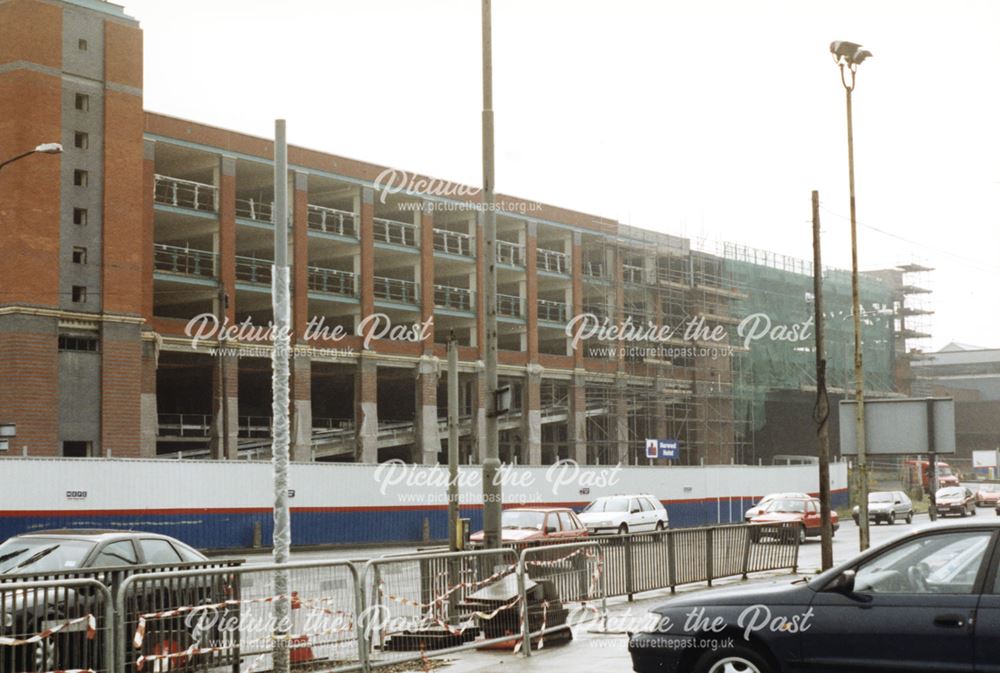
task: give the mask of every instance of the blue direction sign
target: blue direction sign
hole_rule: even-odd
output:
[[[645,442],[647,458],[652,459],[658,458],[671,459],[677,459],[679,456],[679,440],[673,439],[665,439],[647,438]]]

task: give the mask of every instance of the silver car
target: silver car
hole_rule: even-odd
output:
[[[908,524],[912,523],[913,515],[913,506],[909,497],[903,491],[881,491],[869,493],[868,502],[868,519],[878,524],[884,521],[892,526],[900,518]],[[859,506],[854,506],[853,511],[853,516],[855,523],[859,523]]]

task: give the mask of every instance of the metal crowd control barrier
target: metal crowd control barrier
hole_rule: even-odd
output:
[[[94,579],[70,579],[54,581],[32,581],[0,584],[0,671],[31,671],[42,673],[74,670],[89,673],[112,673],[114,660],[112,596],[108,587]]]
[[[365,646],[369,651],[368,663],[371,667],[422,659],[428,652],[436,656],[473,648],[510,645],[514,647],[520,631],[518,621],[520,596],[517,586],[517,554],[509,549],[388,556],[369,561],[361,573],[365,594]]]
[[[580,603],[578,612],[593,612],[593,618],[606,619],[606,577],[602,545],[595,542],[536,546],[523,549],[519,555],[517,576],[520,601],[520,647],[525,656],[531,656],[532,640],[537,638],[541,649],[546,635],[569,631],[572,613],[565,603]],[[600,603],[600,608],[590,608],[591,603]],[[566,637],[573,637],[570,631]]]
[[[324,671],[366,670],[366,651],[362,644],[362,599],[357,568],[351,562],[325,562],[321,561],[133,575],[122,582],[115,603],[117,673],[137,673],[144,670],[205,671],[212,669],[246,673],[270,670],[276,643],[288,649],[292,664],[321,665]],[[272,603],[279,598],[287,598],[291,605],[290,624],[276,624],[272,616]],[[272,583],[276,569],[288,573],[290,596],[277,597]]]

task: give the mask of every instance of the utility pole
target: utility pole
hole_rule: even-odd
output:
[[[498,376],[497,371],[496,255],[496,232],[494,154],[494,122],[492,105],[492,51],[491,0],[482,0],[482,50],[483,84],[482,139],[484,226],[485,241],[484,248],[486,273],[485,288],[485,372],[487,388],[486,403],[486,438],[482,469],[483,488],[484,547],[490,549],[500,548],[502,490],[499,480],[499,437],[497,405]]]
[[[272,404],[273,426],[272,461],[274,492],[273,560],[277,564],[288,563],[291,532],[288,497],[289,425],[290,275],[287,263],[288,237],[288,211],[287,202],[288,180],[285,120],[275,120],[274,167],[274,265],[272,269],[272,304],[274,319],[272,362]],[[273,673],[289,673],[289,653],[290,606],[288,570],[275,570],[273,612],[274,618]]]
[[[449,550],[453,552],[461,551],[459,523],[459,419],[460,412],[459,395],[459,371],[458,343],[452,334],[448,342],[448,371],[447,375],[448,405],[448,469],[449,473],[448,488],[448,516]],[[456,556],[448,559],[449,586],[454,588],[459,582],[459,560]],[[459,594],[452,591],[449,595],[449,622],[455,624],[459,616]]]
[[[821,563],[823,571],[833,566],[830,494],[829,452],[829,404],[826,382],[826,358],[825,349],[821,243],[819,208],[819,192],[814,190],[812,196],[813,271],[814,275],[814,321],[816,349],[816,377],[817,395],[814,417],[818,425],[819,486],[821,517]]]
[[[224,327],[226,319],[229,299],[224,284],[220,282],[218,296],[218,319],[220,331],[218,355],[219,359],[219,375],[220,379],[219,390],[221,401],[220,415],[221,431],[221,440],[216,450],[220,455],[216,455],[215,458],[225,460],[235,457],[231,455],[230,439],[228,430],[229,426],[228,386],[227,377],[227,362],[228,350]]]

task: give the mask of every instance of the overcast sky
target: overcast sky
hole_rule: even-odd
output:
[[[827,45],[836,38],[863,43],[875,56],[861,67],[854,101],[856,174],[861,267],[869,269],[916,261],[938,269],[924,280],[934,289],[931,349],[953,340],[1000,348],[1000,86],[1000,2],[694,0],[675,1],[493,0],[497,190],[695,239],[726,240],[811,259],[810,190],[820,190],[826,263],[848,268],[850,260],[844,91]],[[275,117],[287,118],[290,143],[471,184],[480,184],[480,20],[477,0],[196,0],[120,0],[145,30],[145,108],[261,136],[271,136]]]

